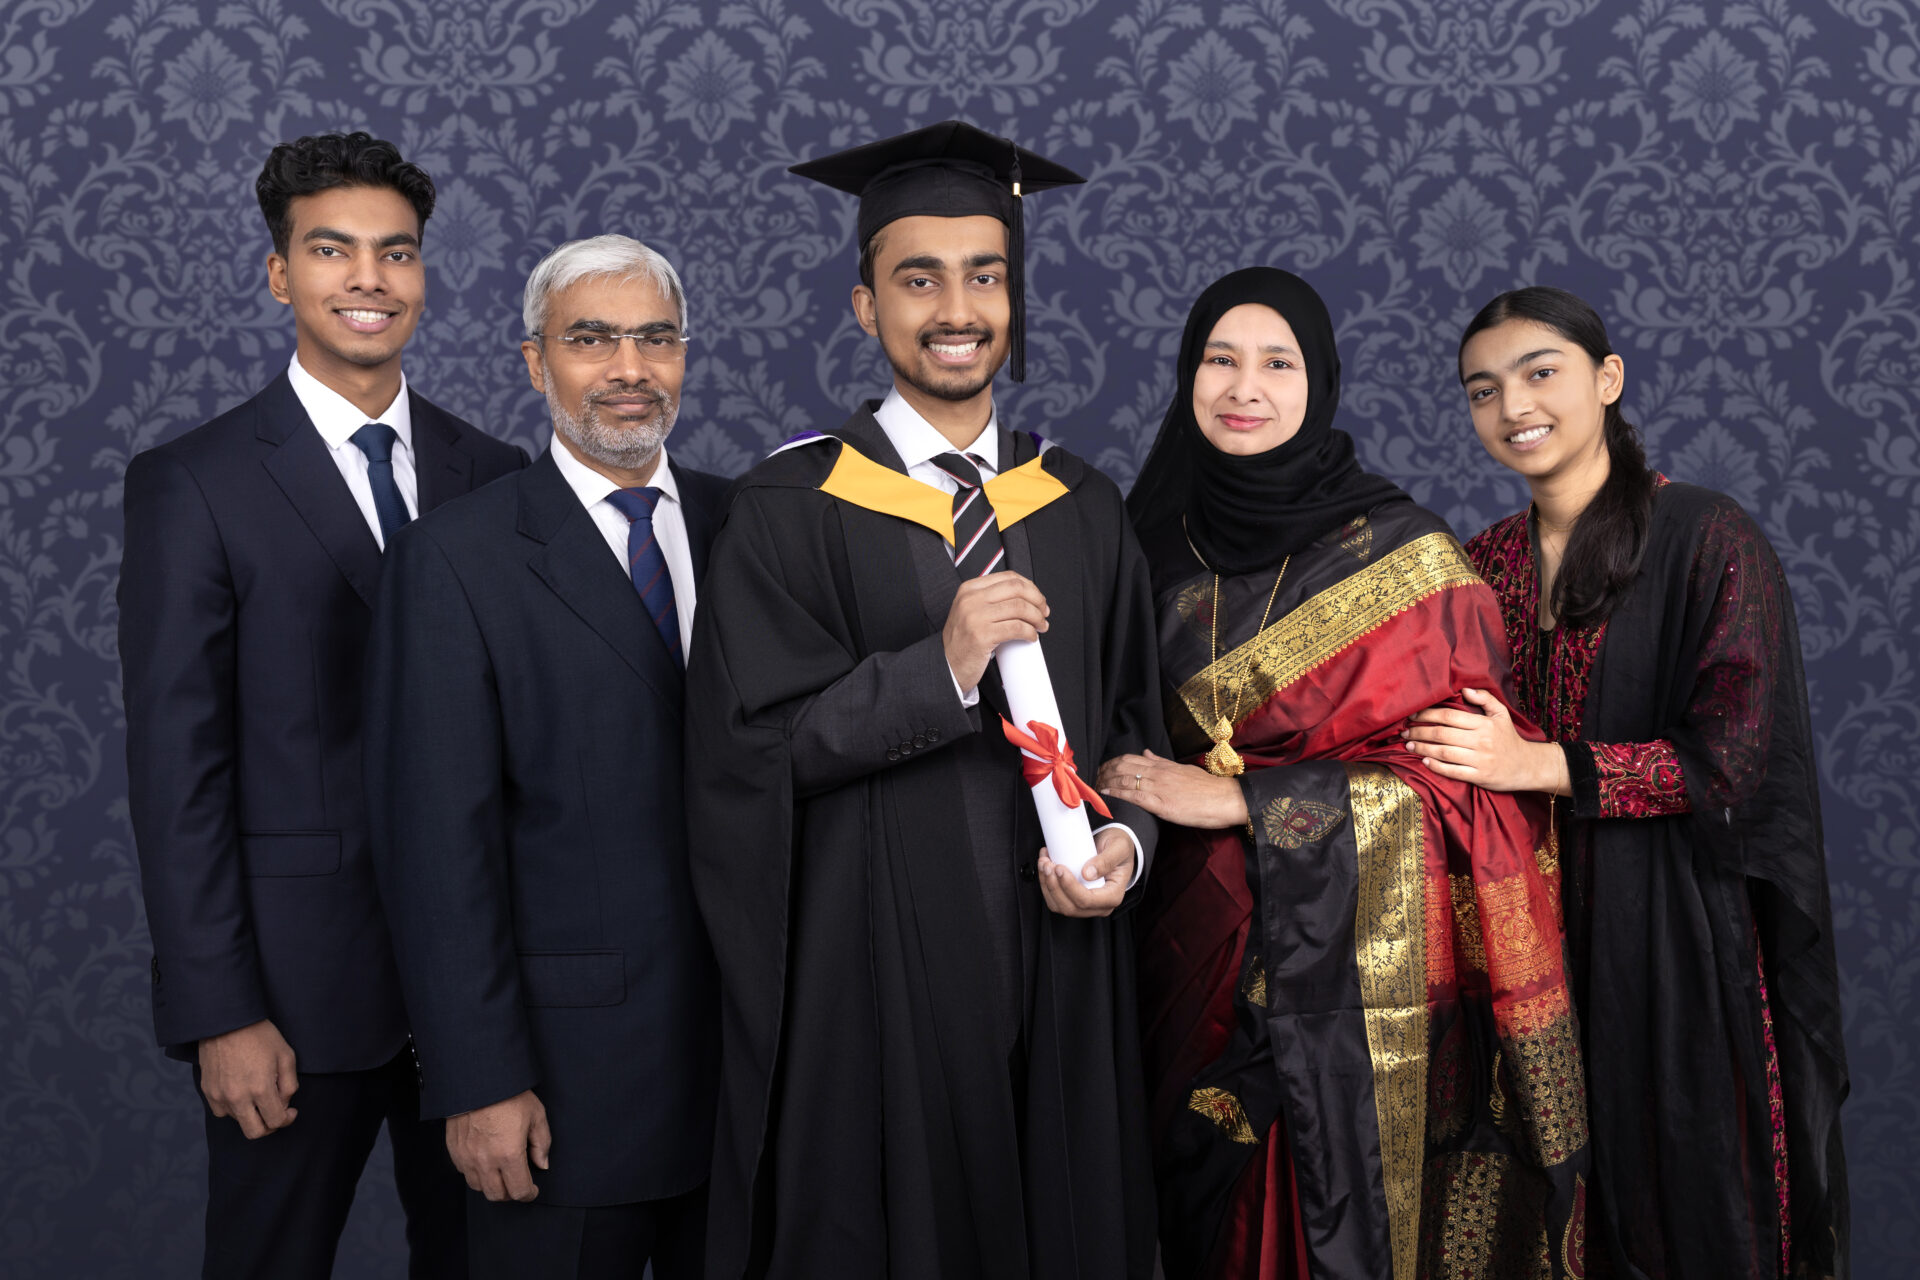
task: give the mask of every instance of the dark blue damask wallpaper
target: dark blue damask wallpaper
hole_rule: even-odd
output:
[[[797,158],[954,114],[1041,146],[1090,176],[1088,186],[1031,201],[1033,375],[1002,401],[1016,424],[1058,436],[1130,481],[1173,385],[1170,363],[1187,303],[1218,272],[1259,261],[1293,266],[1318,284],[1338,318],[1347,372],[1343,416],[1366,458],[1471,534],[1522,501],[1473,441],[1451,360],[1461,322],[1493,292],[1524,282],[1559,282],[1601,306],[1629,363],[1628,406],[1669,474],[1730,491],[1759,517],[1790,571],[1810,661],[1855,1092],[1847,1111],[1861,1277],[1911,1276],[1920,1261],[1916,975],[1920,975],[1920,598],[1920,292],[1920,9],[1913,0],[735,0],[0,0],[0,1036],[0,1274],[19,1278],[196,1274],[203,1160],[189,1075],[151,1047],[145,931],[126,819],[113,591],[120,554],[120,480],[128,456],[245,398],[287,361],[292,325],[266,294],[252,180],[270,143],[308,131],[361,125],[399,141],[441,184],[426,244],[433,296],[407,367],[430,395],[496,432],[533,446],[543,416],[514,352],[520,283],[535,259],[562,238],[620,229],[667,252],[689,282],[697,340],[676,452],[694,464],[732,473],[794,430],[830,421],[886,382],[877,349],[851,321],[852,204],[784,174]],[[378,1173],[361,1198],[339,1274],[397,1277],[400,1221]]]

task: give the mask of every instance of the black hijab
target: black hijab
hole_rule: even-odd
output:
[[[1320,296],[1301,278],[1278,268],[1256,267],[1232,272],[1204,290],[1190,312],[1180,349],[1178,386],[1159,433],[1127,501],[1129,512],[1143,539],[1178,537],[1183,514],[1186,537],[1210,569],[1233,576],[1270,567],[1381,503],[1408,496],[1389,480],[1360,469],[1350,435],[1332,427],[1339,400],[1340,368],[1330,316]],[[1267,306],[1287,320],[1299,343],[1310,388],[1304,421],[1294,437],[1266,452],[1243,457],[1222,452],[1205,438],[1192,411],[1193,388],[1205,345],[1222,315],[1247,302]]]

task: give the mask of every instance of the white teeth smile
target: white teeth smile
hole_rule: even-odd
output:
[[[389,318],[389,313],[372,310],[347,310],[343,309],[337,313],[352,321],[363,323],[375,323]]]
[[[976,351],[980,345],[978,339],[967,343],[957,345],[936,343],[928,343],[929,348],[940,355],[950,357],[959,357],[969,355]]]
[[[1522,430],[1507,437],[1510,444],[1529,444],[1544,438],[1552,429],[1548,426],[1543,425]]]

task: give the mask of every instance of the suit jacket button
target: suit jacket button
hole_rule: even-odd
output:
[[[936,728],[929,728],[926,732],[927,741],[931,743],[937,743],[940,739],[940,731]]]
[[[919,749],[924,749],[928,744],[929,740],[925,734],[916,734],[912,741],[914,748]]]
[[[902,756],[911,754],[914,749],[914,745],[909,741],[904,741],[896,748]]]
[[[151,962],[151,978],[152,984],[158,986],[161,982],[161,969],[156,955]]]
[[[896,749],[889,749],[886,753],[886,759],[890,762],[897,762],[900,758],[900,752]]]
[[[1033,882],[1037,881],[1037,868],[1035,864],[1030,862],[1024,862],[1018,865],[1017,874],[1022,881]]]

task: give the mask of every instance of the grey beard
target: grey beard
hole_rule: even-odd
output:
[[[672,396],[658,392],[663,407],[652,423],[636,428],[618,429],[607,426],[601,419],[594,404],[589,400],[582,415],[576,417],[557,398],[548,379],[546,398],[555,429],[579,452],[604,465],[625,470],[644,470],[655,457],[677,420],[678,404]]]

